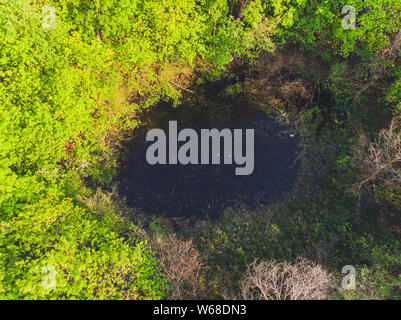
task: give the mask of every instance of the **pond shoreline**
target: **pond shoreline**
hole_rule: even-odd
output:
[[[132,142],[126,147],[127,151],[122,162],[123,166],[116,179],[119,185],[119,192],[126,200],[129,206],[139,209],[150,215],[174,217],[218,218],[226,208],[244,205],[254,208],[280,200],[282,195],[291,191],[296,183],[299,166],[297,159],[299,136],[290,125],[282,124],[240,96],[236,98],[228,97],[214,88],[213,92],[202,90],[196,101],[184,100],[182,105],[176,107],[166,102],[162,102],[143,112],[141,122],[147,124],[137,129]],[[178,121],[178,129],[191,128],[198,132],[202,129],[254,129],[255,139],[255,171],[249,176],[235,176],[234,171],[235,165],[149,165],[146,161],[145,152],[150,143],[145,141],[146,132],[153,128],[168,129],[168,121]],[[203,105],[198,104],[203,101]]]

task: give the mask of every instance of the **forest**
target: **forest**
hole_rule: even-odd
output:
[[[401,0],[0,0],[0,300],[161,300],[401,300]],[[206,128],[254,130],[254,168],[244,176],[234,174],[235,165],[186,163],[150,165],[145,156],[149,143],[144,137],[151,129],[160,128],[168,132],[169,122],[175,120],[179,130],[192,127],[194,134]]]

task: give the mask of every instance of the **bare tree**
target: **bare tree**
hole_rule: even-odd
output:
[[[330,295],[334,288],[334,277],[326,271],[319,265],[300,257],[295,264],[284,262],[277,262],[274,260],[258,262],[256,260],[250,264],[247,270],[245,278],[242,283],[241,290],[242,298],[248,300],[318,300],[329,299]]]
[[[198,284],[198,277],[202,264],[198,251],[193,246],[192,240],[185,241],[178,239],[176,235],[173,234],[161,239],[158,248],[159,260],[163,270],[171,282],[171,299],[192,299],[199,298],[200,292],[201,291]]]
[[[356,147],[355,154],[353,161],[354,165],[360,169],[363,180],[350,188],[349,191],[353,192],[358,191],[364,186],[375,179],[380,179],[386,184],[397,184],[401,183],[401,122],[399,117],[395,117],[392,121],[388,129],[382,129],[373,142],[366,142]]]

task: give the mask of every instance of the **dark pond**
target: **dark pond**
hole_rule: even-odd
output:
[[[256,108],[248,105],[245,100],[228,98],[221,95],[216,95],[212,98],[204,96],[175,107],[165,102],[145,110],[141,116],[143,127],[137,130],[124,158],[122,169],[117,178],[121,195],[125,196],[129,205],[150,214],[170,216],[205,217],[217,218],[225,208],[244,204],[252,208],[270,203],[279,199],[294,187],[298,172],[297,153],[298,137],[292,129],[277,122]],[[235,176],[236,164],[204,165],[149,165],[146,160],[146,149],[152,142],[145,142],[146,132],[152,128],[162,128],[168,134],[168,121],[178,120],[178,130],[189,128],[195,129],[199,134],[200,129],[216,128],[220,130],[224,128],[235,129],[254,129],[255,138],[254,145],[254,173],[247,176]]]

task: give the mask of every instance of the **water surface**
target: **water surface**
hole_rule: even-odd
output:
[[[136,132],[134,142],[130,144],[118,178],[121,195],[125,196],[129,205],[150,214],[172,216],[218,217],[225,208],[244,204],[250,207],[265,205],[278,200],[287,192],[292,190],[296,181],[298,168],[297,157],[298,138],[291,130],[255,108],[245,105],[243,101],[228,100],[221,97],[204,105],[199,103],[174,107],[168,103],[161,103],[144,112],[142,121],[147,124]],[[245,129],[254,129],[255,136],[254,149],[255,154],[253,175],[245,176],[235,176],[236,164],[230,165],[223,164],[217,165],[149,165],[146,160],[146,149],[152,142],[145,142],[146,132],[152,128],[162,128],[168,134],[168,121],[178,120],[178,130],[185,128],[196,129],[200,138],[200,129],[216,128],[242,129],[245,136]]]

